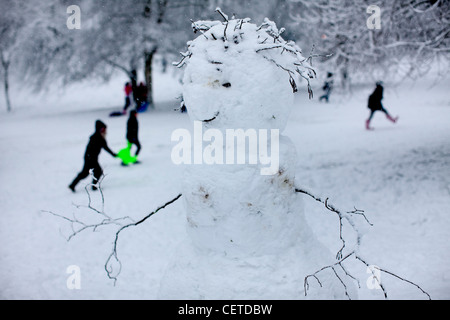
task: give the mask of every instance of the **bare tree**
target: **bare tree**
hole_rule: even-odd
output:
[[[185,1],[179,0],[98,1],[80,0],[78,4],[81,9],[82,24],[80,30],[71,30],[66,27],[67,16],[66,8],[73,3],[68,0],[51,0],[44,2],[33,2],[18,0],[16,5],[1,13],[10,18],[1,20],[2,25],[7,26],[10,20],[16,25],[23,26],[27,30],[16,37],[2,35],[0,48],[5,52],[9,39],[16,39],[20,57],[17,61],[17,68],[14,73],[38,92],[49,85],[65,85],[91,78],[108,81],[117,70],[124,72],[133,82],[137,82],[137,76],[142,69],[147,87],[149,103],[153,103],[153,85],[152,68],[156,54],[173,55],[184,45],[189,23],[188,15],[200,13],[208,1],[202,0]],[[10,55],[3,54],[5,62],[4,66],[9,66],[7,59]],[[20,20],[23,12],[27,12],[27,18]],[[9,32],[19,29],[12,27]]]
[[[19,44],[19,37],[24,28],[25,16],[20,14],[18,10],[20,7],[18,1],[5,0],[0,11],[0,57],[2,78],[4,85],[4,91],[7,110],[9,113],[12,109],[9,89],[10,87],[10,65],[19,59],[18,55],[20,55]]]
[[[450,46],[450,31],[448,27],[450,19],[450,2],[443,0],[422,1],[414,0],[400,0],[392,1],[382,0],[374,1],[362,0],[320,0],[316,1],[304,0],[290,0],[290,16],[300,41],[305,41],[316,45],[318,52],[333,54],[330,58],[324,60],[330,68],[341,74],[343,80],[348,80],[351,74],[357,76],[362,75],[366,77],[375,74],[394,75],[401,72],[409,76],[420,76],[430,70],[431,64],[443,58],[448,61]],[[369,7],[375,4],[380,10],[380,28],[368,28],[367,23],[372,14]],[[405,70],[399,66],[407,66]]]

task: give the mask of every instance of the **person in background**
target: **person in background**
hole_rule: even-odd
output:
[[[398,122],[398,117],[393,118],[383,106],[381,102],[383,98],[383,84],[381,80],[376,83],[376,87],[374,91],[369,97],[368,104],[368,108],[370,109],[370,113],[369,117],[366,121],[365,125],[367,130],[372,130],[374,129],[370,127],[370,122],[372,119],[376,111],[381,111],[386,114],[387,119],[394,123]]]
[[[138,127],[137,112],[133,109],[130,113],[129,118],[127,122],[127,128],[126,139],[127,139],[129,143],[136,145],[137,149],[135,153],[136,158],[141,150],[141,145],[138,138]]]
[[[140,83],[137,89],[138,95],[138,100],[137,104],[136,109],[138,112],[146,111],[148,106],[148,91],[147,87],[144,82],[140,82]]]
[[[75,193],[75,187],[81,180],[86,178],[89,174],[92,168],[94,177],[92,183],[92,190],[97,190],[97,184],[99,180],[103,174],[103,171],[98,161],[98,157],[102,149],[106,149],[105,150],[114,157],[118,156],[108,146],[106,141],[107,127],[101,120],[97,120],[95,124],[95,132],[90,137],[88,145],[87,145],[84,157],[84,165],[81,171],[72,182],[68,187]]]
[[[324,98],[328,104],[329,100],[329,97],[333,88],[334,82],[333,75],[330,71],[329,73],[328,71],[327,78],[322,89],[324,90],[324,94],[319,98],[319,101],[322,101]]]
[[[124,89],[125,93],[125,105],[123,109],[123,114],[126,114],[128,108],[131,104],[131,102],[130,97],[133,91],[132,86],[130,82],[126,82]]]

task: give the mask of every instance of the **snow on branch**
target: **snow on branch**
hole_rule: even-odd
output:
[[[433,3],[429,1],[422,1],[419,3],[410,3],[409,5],[413,10],[414,12],[419,13],[424,13],[432,10],[436,8],[440,5],[441,1],[442,0],[438,0]],[[422,5],[428,5],[431,4],[427,9],[421,10],[417,8],[421,6]]]
[[[295,192],[303,194],[308,196],[324,205],[326,209],[336,214],[339,219],[339,237],[342,244],[336,255],[337,262],[323,267],[315,272],[305,277],[304,282],[304,291],[306,296],[309,289],[309,279],[314,278],[322,288],[322,282],[320,281],[319,274],[326,270],[331,270],[342,285],[344,289],[346,297],[351,301],[351,297],[348,291],[347,285],[341,275],[339,275],[338,270],[343,271],[346,276],[357,282],[359,288],[361,288],[359,280],[350,274],[345,267],[344,264],[351,256],[365,265],[371,272],[373,277],[377,282],[383,293],[385,298],[388,299],[388,293],[384,285],[371,266],[359,253],[359,247],[362,237],[362,233],[356,226],[355,216],[361,216],[369,226],[374,226],[368,219],[363,210],[356,209],[349,211],[343,211],[338,209],[329,202],[329,198],[323,199],[304,189],[296,188]],[[343,221],[345,220],[350,224],[357,235],[357,242],[356,247],[344,256],[343,252],[346,247],[346,243],[343,232]],[[378,267],[374,267],[380,272],[387,274],[416,287],[431,300],[431,296],[418,285],[411,281],[403,278],[394,273]]]
[[[222,16],[226,23],[227,21],[228,23],[229,19],[228,16],[224,13],[223,12],[220,8],[216,8],[216,12],[217,12]]]

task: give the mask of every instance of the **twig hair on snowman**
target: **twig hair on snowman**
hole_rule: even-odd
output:
[[[182,141],[173,149],[172,160],[178,164],[258,164],[265,164],[270,166],[261,169],[261,175],[275,175],[279,171],[278,162],[279,131],[284,131],[294,103],[294,93],[298,92],[298,83],[304,79],[310,99],[314,95],[309,81],[317,76],[312,66],[313,53],[306,59],[301,50],[293,41],[287,41],[281,37],[285,29],[278,29],[275,23],[266,18],[260,26],[251,23],[249,18],[242,19],[230,18],[217,7],[217,10],[224,21],[192,21],[193,32],[202,34],[194,40],[188,42],[188,51],[182,54],[182,60],[173,64],[180,68],[186,66],[183,79],[183,104],[194,124],[194,139],[183,128],[174,133],[171,141]],[[205,148],[200,144],[204,141],[212,143]],[[248,139],[248,149],[245,144]],[[269,145],[271,152],[269,156]]]

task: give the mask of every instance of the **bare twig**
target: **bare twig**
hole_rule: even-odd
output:
[[[431,298],[430,294],[423,290],[420,286],[413,282],[409,280],[403,278],[391,272],[381,268],[377,267],[377,269],[381,272],[388,274],[402,281],[410,284],[414,286],[420,290],[421,292],[427,296],[430,301],[431,299]],[[383,290],[384,294],[385,292],[385,296],[387,299],[387,293],[382,285],[381,281],[374,275],[374,277],[378,282],[378,283]],[[369,268],[369,264],[359,256],[355,254],[355,258],[362,262],[364,264]]]
[[[183,195],[181,194],[158,208],[143,218],[136,222],[128,216],[114,219],[105,214],[103,210],[104,204],[104,197],[101,191],[102,203],[102,212],[91,205],[91,199],[90,194],[87,188],[93,184],[88,184],[85,189],[88,196],[88,204],[87,208],[106,218],[94,223],[87,223],[77,218],[74,213],[72,218],[49,211],[43,210],[41,212],[50,214],[64,220],[69,222],[72,232],[67,238],[67,242],[82,232],[90,229],[95,232],[100,226],[109,226],[114,225],[119,227],[115,235],[115,239],[113,243],[113,249],[104,266],[105,269],[109,278],[114,280],[114,284],[117,280],[117,276],[120,274],[121,268],[121,264],[117,254],[117,247],[119,235],[124,229],[134,226],[137,226],[143,223],[152,216],[176,201]],[[113,275],[113,268],[110,261],[114,258],[115,262],[119,264],[119,268],[115,275]],[[130,219],[131,223],[125,224],[122,221]],[[101,190],[100,180],[98,184],[98,189]],[[79,208],[82,206],[77,206],[75,207]]]
[[[343,221],[344,219],[349,222],[358,235],[358,242],[361,237],[360,233],[356,228],[353,222],[350,215],[356,214],[354,215],[361,215],[370,226],[373,226],[367,218],[363,210],[356,209],[356,207],[353,211],[343,212],[335,208],[332,204],[329,203],[329,197],[323,200],[319,197],[315,196],[309,192],[302,189],[297,188],[294,190],[298,193],[302,193],[311,197],[318,202],[324,204],[325,208],[330,211],[336,213],[339,219],[339,237],[342,243],[342,246],[338,252],[337,251],[336,257],[339,261],[342,257],[344,248],[346,247],[346,242],[343,235]]]
[[[124,220],[129,220],[134,221],[129,217],[123,217],[115,219],[105,219],[98,222],[89,224],[82,221],[75,217],[75,214],[73,214],[73,218],[69,218],[65,216],[55,213],[51,211],[42,210],[41,212],[50,214],[54,216],[58,217],[69,222],[71,227],[72,233],[65,239],[68,241],[82,232],[86,230],[91,229],[94,233],[99,227],[103,226],[116,225],[121,226],[122,224],[118,222]]]
[[[217,116],[221,113],[217,112],[216,113],[214,117],[210,119],[205,120],[201,121],[205,123],[211,122],[217,118]]]
[[[337,214],[339,218],[339,237],[342,243],[342,246],[336,255],[337,262],[333,264],[323,267],[312,274],[305,277],[304,284],[305,297],[309,288],[308,279],[312,277],[318,282],[322,288],[322,284],[318,276],[322,272],[330,268],[334,273],[336,277],[343,286],[345,294],[349,300],[351,298],[344,280],[338,274],[335,268],[339,267],[344,271],[345,275],[358,283],[358,287],[360,287],[359,281],[347,271],[343,264],[348,258],[353,257],[364,264],[371,271],[372,275],[379,285],[383,292],[385,299],[389,298],[386,289],[379,278],[371,267],[357,252],[357,248],[349,253],[345,256],[343,256],[343,251],[346,245],[346,244],[343,234],[343,219],[347,220],[358,235],[358,239],[357,246],[359,246],[361,237],[360,233],[357,229],[351,215],[361,215],[369,225],[373,226],[367,218],[363,211],[355,208],[351,211],[344,212],[336,208],[328,202],[328,197],[324,200],[307,191],[297,188],[294,191],[307,195],[316,201],[324,204],[326,209]],[[390,275],[400,280],[415,286],[431,300],[431,296],[418,285],[413,282],[384,269],[377,267],[375,268],[379,271]]]
[[[223,13],[223,12],[220,8],[216,8],[216,12],[217,12],[221,15],[225,22],[228,22],[229,20],[227,15]]]
[[[77,209],[84,207],[104,217],[105,218],[97,222],[91,223],[87,223],[81,220],[76,217],[74,212],[72,218],[67,217],[60,214],[55,213],[51,211],[42,210],[41,212],[50,214],[57,217],[69,222],[72,233],[66,237],[66,240],[69,241],[74,237],[84,231],[90,229],[94,232],[101,226],[115,225],[122,226],[121,220],[128,220],[132,221],[134,220],[127,216],[114,219],[107,215],[104,211],[104,205],[105,201],[103,193],[101,186],[104,176],[102,176],[97,185],[99,191],[100,191],[102,203],[102,210],[98,210],[98,209],[92,206],[92,201],[90,193],[87,187],[93,186],[93,184],[88,184],[84,187],[88,197],[88,205],[86,206],[79,205],[73,204]]]
[[[178,68],[180,68],[186,64],[185,60],[190,58],[192,55],[192,53],[188,52],[186,53],[179,53],[183,56],[182,57],[181,61],[177,62],[174,62],[172,65]]]
[[[183,195],[179,194],[178,196],[173,199],[149,214],[137,222],[131,223],[123,226],[117,231],[115,235],[115,239],[113,245],[113,249],[106,262],[105,263],[104,267],[107,274],[110,279],[114,280],[114,284],[117,280],[117,278],[121,271],[122,266],[120,261],[118,257],[117,250],[118,239],[121,232],[125,229],[134,226],[138,226],[144,222],[159,211],[163,209],[176,201]],[[113,267],[111,263],[112,259],[119,265],[118,271],[113,276]]]
[[[334,268],[335,266],[339,266],[343,269],[347,276],[349,274],[348,273],[343,266],[342,263],[347,259],[355,253],[353,252],[333,264],[323,267],[317,271],[312,274],[305,277],[304,281],[304,285],[305,297],[307,294],[307,290],[308,292],[309,286],[308,279],[311,277],[315,278],[321,287],[322,287],[322,282],[321,284],[320,280],[317,275],[325,270],[330,269],[332,269],[335,274],[345,289],[345,293],[348,298],[351,299],[350,296],[347,291],[347,287],[343,281],[337,274],[335,269]]]

